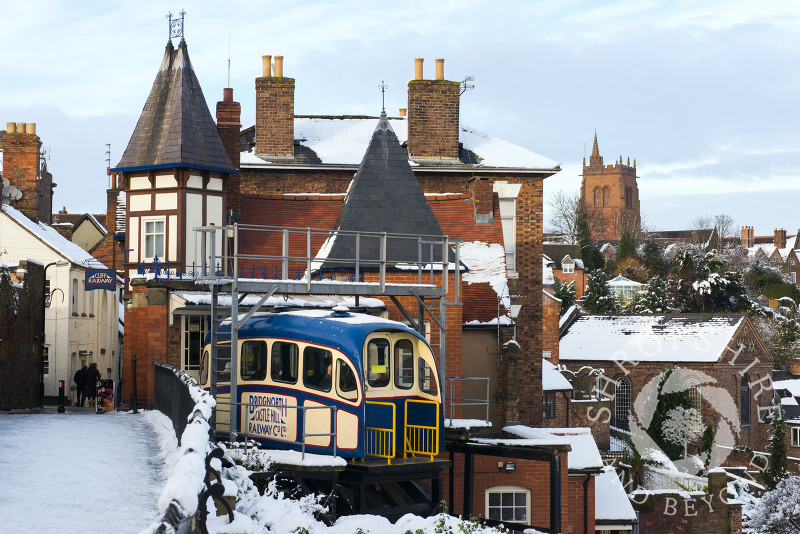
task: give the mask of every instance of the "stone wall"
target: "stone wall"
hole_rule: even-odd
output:
[[[43,331],[43,310],[44,270],[42,265],[33,261],[21,260],[18,265],[0,265],[0,411],[38,407],[42,367],[41,367]]]

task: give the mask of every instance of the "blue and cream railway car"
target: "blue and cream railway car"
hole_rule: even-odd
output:
[[[435,360],[429,344],[418,332],[398,322],[336,308],[333,312],[320,310],[256,314],[240,327],[235,402],[239,404],[239,433],[270,448],[301,450],[303,442],[307,452],[333,454],[335,433],[335,454],[347,458],[433,456],[443,449],[441,390]],[[218,431],[230,420],[224,413],[225,405],[230,403],[230,377],[217,375]],[[208,366],[210,346],[207,338],[201,369],[201,386],[210,388]],[[230,345],[230,324],[228,320],[219,327],[218,346]]]

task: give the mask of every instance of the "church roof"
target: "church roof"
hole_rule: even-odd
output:
[[[375,129],[360,166],[350,186],[333,230],[388,233],[427,236],[444,236],[441,228],[409,164],[407,153],[401,146],[384,112]],[[387,245],[387,259],[392,263],[416,262],[418,258],[418,242],[410,239],[401,239]],[[336,235],[326,257],[330,260],[343,260],[356,258],[355,237]],[[380,259],[380,240],[361,238],[359,258],[374,260]],[[423,261],[441,261],[441,251],[437,247],[432,258],[423,256]]]
[[[114,170],[118,172],[175,167],[184,167],[228,173],[237,173],[226,153],[190,61],[186,44],[183,39],[175,50],[171,41],[167,44],[163,60],[139,120],[122,158]]]

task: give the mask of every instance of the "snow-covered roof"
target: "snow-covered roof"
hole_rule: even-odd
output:
[[[356,308],[355,297],[306,295],[301,298],[295,297],[286,299],[282,296],[271,296],[263,305],[267,307],[282,306],[289,307],[330,309],[336,306],[342,305],[350,308]],[[188,305],[211,305],[211,293],[207,291],[174,291],[173,294],[182,299]],[[358,305],[361,308],[378,309],[383,310],[387,308],[380,299],[360,297]],[[263,295],[252,294],[246,296],[239,305],[246,307],[257,305]],[[218,299],[220,306],[226,307],[231,305],[231,296],[220,294]]]
[[[569,382],[556,368],[554,364],[543,358],[542,361],[542,386],[544,391],[570,391],[573,389],[571,384]]]
[[[533,428],[522,425],[510,425],[503,428],[505,432],[518,436],[524,441],[549,440],[561,438],[566,440],[572,448],[568,453],[568,469],[593,469],[603,467],[603,462],[596,444],[589,428]]]
[[[594,315],[581,316],[574,321],[560,340],[559,360],[646,361],[673,362],[717,362],[744,320],[744,315],[703,315],[681,314],[667,316],[645,315],[608,316]]]
[[[471,242],[465,241],[459,246],[459,259],[470,269],[462,275],[462,280],[468,284],[479,283],[489,283],[492,288],[501,300],[501,302],[506,309],[510,309],[510,293],[508,289],[505,256],[505,250],[502,244],[476,241]]]
[[[375,128],[378,118],[360,117],[356,118],[322,117],[296,117],[294,121],[295,139],[299,144],[313,151],[322,164],[339,165],[359,165],[364,155]],[[479,163],[474,167],[536,169],[554,169],[558,164],[554,161],[526,149],[462,124],[459,133],[459,140],[465,149],[477,155]],[[390,123],[400,143],[407,142],[407,120],[403,118],[389,118]],[[251,152],[241,152],[241,165],[245,167],[262,165],[266,162]]]
[[[33,221],[16,209],[8,205],[3,205],[2,209],[11,219],[31,233],[43,243],[65,258],[73,263],[84,267],[97,268],[106,268],[103,264],[92,256],[77,244],[65,238],[54,229],[49,226],[42,223],[37,223]]]
[[[792,396],[800,397],[800,378],[796,379],[778,380],[773,382],[773,389],[778,390],[788,390]]]
[[[614,468],[610,466],[605,466],[602,473],[595,477],[595,519],[605,521],[636,521],[637,517],[624,488]]]

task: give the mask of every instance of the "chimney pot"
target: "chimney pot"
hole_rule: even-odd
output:
[[[405,117],[407,113],[407,108],[399,108],[399,116],[401,117]],[[799,232],[800,234],[800,231]]]
[[[36,135],[36,123],[28,123],[26,127],[26,133],[32,135]]]
[[[271,77],[271,69],[272,55],[262,55],[262,63],[263,77]]]
[[[439,80],[444,80],[444,59],[442,58],[438,58],[435,60],[436,64],[436,79]]]
[[[16,133],[16,123],[12,122],[8,122],[7,125],[7,133]]]
[[[233,89],[231,88],[224,88],[223,91],[223,101],[228,102],[232,102],[233,100]]]
[[[414,79],[417,80],[422,80],[423,78],[423,66],[424,58],[416,58],[415,61],[415,70]]]
[[[17,123],[17,128],[16,132],[19,133],[24,134],[26,131],[27,124],[25,123]]]
[[[274,71],[275,77],[283,77],[283,61],[284,57],[282,56],[275,56],[275,66]]]

